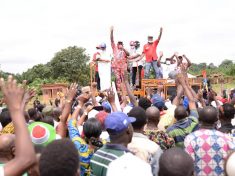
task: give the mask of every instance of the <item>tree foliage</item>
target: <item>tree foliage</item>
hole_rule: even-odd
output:
[[[85,49],[80,47],[74,46],[63,49],[55,54],[51,61],[46,64],[40,64],[36,65],[29,69],[21,75],[17,75],[17,77],[18,81],[22,82],[23,80],[27,80],[29,85],[35,87],[38,91],[39,89],[39,85],[47,83],[64,82],[77,82],[81,85],[85,85],[88,83],[89,79],[89,65],[88,67],[89,56],[85,54]]]
[[[194,74],[195,75],[201,74],[201,71],[205,68],[208,74],[208,75],[217,73],[216,74],[220,73],[224,75],[231,76],[235,76],[235,62],[234,64],[232,60],[224,59],[221,64],[217,67],[212,63],[211,62],[208,66],[206,63],[195,64],[193,63],[190,69],[190,73]]]
[[[77,82],[82,85],[84,85],[88,83],[89,79],[89,68],[88,64],[89,58],[90,57],[85,54],[85,49],[83,48],[79,48],[75,46],[71,47],[69,47],[65,49],[63,49],[59,52],[55,54],[54,58],[51,60],[50,65],[52,73],[52,77],[55,79],[59,77],[64,78],[65,78],[70,82]]]

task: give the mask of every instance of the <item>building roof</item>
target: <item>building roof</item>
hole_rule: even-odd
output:
[[[56,83],[52,84],[44,84],[40,87],[43,89],[44,88],[49,88],[62,87],[68,87],[68,84],[64,83]]]

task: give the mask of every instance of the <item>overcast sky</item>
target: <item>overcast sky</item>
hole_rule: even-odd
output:
[[[130,40],[139,40],[143,45],[146,41],[147,35],[151,34],[157,37],[161,26],[163,27],[163,35],[158,47],[158,52],[163,50],[165,58],[177,51],[181,54],[185,54],[195,63],[205,62],[209,63],[213,62],[216,65],[220,64],[223,59],[228,59],[235,60],[235,15],[234,10],[235,4],[235,0],[98,0],[0,0],[0,62],[2,70],[14,73],[21,73],[34,65],[41,63],[46,63],[51,60],[56,52],[69,46],[81,46],[87,49],[87,54],[92,55],[95,50],[95,45],[101,42],[106,42],[109,49],[110,48],[109,35],[109,29],[111,25],[115,25],[114,34],[115,40],[122,40],[127,48]]]

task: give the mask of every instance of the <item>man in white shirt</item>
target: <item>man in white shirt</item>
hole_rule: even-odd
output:
[[[174,60],[175,54],[170,57],[171,58],[166,58],[165,64],[162,64],[163,70],[163,78],[165,79],[169,78],[174,79],[174,73],[176,73],[177,69],[177,63],[175,59]]]
[[[111,59],[110,55],[106,52],[106,45],[105,43],[101,43],[100,46],[100,51],[96,58],[98,62],[98,69],[100,80],[100,90],[105,90],[110,88],[111,86]]]
[[[130,51],[129,62],[131,62],[132,63],[131,74],[132,72],[131,77],[131,82],[134,87],[136,84],[136,75],[138,72],[138,82],[139,80],[138,86],[141,87],[141,73],[144,63],[144,61],[140,58],[141,54],[140,50],[139,52],[140,42],[138,41],[131,41],[130,44]]]

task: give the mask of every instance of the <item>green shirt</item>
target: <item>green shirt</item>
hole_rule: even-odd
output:
[[[129,150],[124,147],[125,146],[114,144],[107,144],[95,152],[90,162],[91,170],[91,175],[96,176],[106,176],[107,170],[110,163],[123,155],[127,152],[129,152]]]

